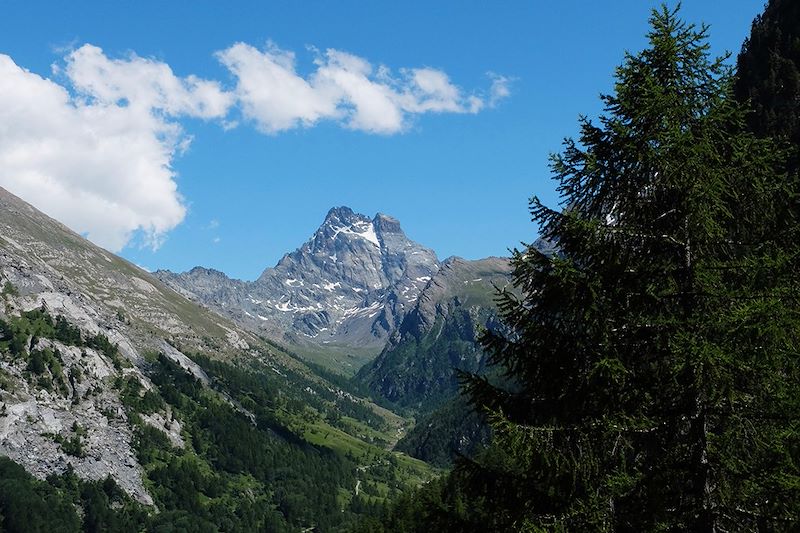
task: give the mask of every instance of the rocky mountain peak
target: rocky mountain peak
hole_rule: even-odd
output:
[[[370,246],[380,249],[381,245],[372,220],[367,216],[353,212],[349,207],[333,207],[328,213],[323,223],[312,236],[309,242],[311,251],[315,253],[322,251],[332,251],[338,246],[346,246],[355,242],[366,245],[369,250]]]
[[[332,207],[328,212],[323,223],[323,226],[336,223],[343,224],[350,224],[364,218],[363,216],[355,213],[350,207],[344,206]]]
[[[211,270],[195,269],[185,274],[159,273],[160,278],[184,294],[196,299],[247,326],[287,342],[380,348],[390,333],[396,329],[406,309],[411,307],[422,289],[439,268],[439,261],[433,251],[409,239],[403,232],[397,219],[381,213],[371,218],[343,205],[329,210],[322,224],[300,248],[287,254],[273,267],[267,268],[255,282],[220,280]]]
[[[197,266],[189,270],[189,274],[198,277],[203,276],[211,278],[218,278],[226,276],[224,273],[218,270],[212,268],[208,268]]]

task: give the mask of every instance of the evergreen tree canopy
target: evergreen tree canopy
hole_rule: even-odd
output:
[[[547,256],[531,246],[513,253],[515,291],[498,296],[507,331],[483,336],[493,364],[501,365],[515,385],[505,389],[476,376],[463,376],[472,403],[488,414],[494,433],[491,448],[474,460],[462,460],[456,471],[471,498],[487,512],[484,526],[498,530],[719,530],[767,528],[787,529],[800,515],[799,443],[798,290],[792,264],[798,250],[774,232],[794,191],[783,173],[786,154],[772,141],[747,132],[744,111],[731,96],[732,75],[721,59],[710,59],[705,28],[686,24],[665,7],[652,13],[648,49],[627,56],[616,72],[615,94],[602,96],[606,111],[597,124],[582,117],[579,141],[565,140],[563,151],[551,161],[564,209],[552,210],[533,197],[530,211],[543,237],[557,244],[558,252]]]
[[[765,11],[754,20],[750,37],[746,40],[738,57],[734,93],[737,100],[749,108],[746,120],[750,130],[760,137],[772,137],[787,145],[791,153],[787,161],[787,172],[797,185],[800,180],[800,98],[800,3],[788,0],[770,0],[766,6]],[[782,236],[786,242],[798,242],[796,219],[800,209],[800,198],[796,193],[800,186],[794,185],[794,197],[782,205],[785,211],[774,231]],[[795,270],[800,267],[796,262]]]
[[[755,19],[750,36],[745,42],[737,62],[737,77],[735,88],[737,99],[751,106],[753,111],[748,115],[748,124],[755,133],[764,136],[780,136],[786,138],[796,146],[800,146],[800,3],[794,0],[770,0],[763,14]]]

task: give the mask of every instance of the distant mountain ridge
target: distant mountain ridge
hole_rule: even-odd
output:
[[[163,270],[153,274],[172,288],[230,318],[248,328],[282,342],[298,345],[366,349],[378,353],[392,332],[398,327],[406,311],[412,307],[422,289],[439,269],[439,262],[434,251],[408,239],[396,218],[379,213],[373,218],[353,212],[349,207],[335,207],[328,212],[324,221],[307,242],[294,251],[285,255],[274,267],[265,269],[259,278],[252,282],[231,279],[221,272],[200,267],[178,274]]]
[[[458,388],[455,369],[481,373],[485,366],[485,355],[477,340],[482,329],[497,327],[498,321],[494,299],[496,288],[502,288],[510,284],[511,266],[507,259],[493,257],[471,261],[453,257],[443,262],[440,269],[421,293],[414,307],[408,312],[399,328],[375,360],[364,366],[355,378],[365,384],[375,394],[403,407],[426,411],[455,396]]]

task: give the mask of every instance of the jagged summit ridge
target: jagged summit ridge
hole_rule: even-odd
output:
[[[406,239],[398,220],[382,213],[378,213],[371,219],[364,215],[356,213],[347,206],[332,208],[328,213],[323,223],[312,236],[309,241],[312,245],[312,251],[329,248],[331,243],[338,239],[353,240],[361,239],[379,248],[386,246],[384,238],[390,234],[399,234],[402,238]],[[336,260],[336,256],[329,256],[332,261]]]
[[[372,219],[360,214],[355,213],[348,207],[336,207],[329,211],[323,223],[314,233],[306,245],[299,250],[307,251],[315,256],[325,252],[333,252],[320,258],[322,262],[337,262],[338,258],[335,248],[345,246],[371,245],[380,249],[382,245]],[[264,274],[272,270],[268,268]]]
[[[160,271],[155,274],[178,291],[209,306],[248,327],[287,342],[381,348],[389,334],[396,329],[406,309],[410,308],[425,285],[440,268],[435,252],[409,239],[404,233],[398,220],[380,212],[371,218],[342,205],[329,210],[322,224],[300,248],[282,257],[274,267],[267,268],[254,283],[232,280],[214,270],[196,268],[182,274]]]

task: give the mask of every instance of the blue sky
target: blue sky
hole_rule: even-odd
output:
[[[562,137],[575,135],[578,114],[596,115],[600,110],[598,94],[611,90],[612,74],[625,52],[643,48],[649,10],[658,3],[636,0],[593,2],[575,0],[558,2],[187,2],[0,2],[0,91],[9,108],[0,110],[7,132],[0,126],[0,163],[14,170],[0,171],[0,184],[86,235],[141,266],[181,271],[196,265],[210,266],[249,280],[310,237],[331,206],[346,205],[371,216],[380,211],[399,218],[407,234],[444,257],[455,255],[471,258],[505,254],[508,248],[536,237],[527,212],[527,199],[535,193],[553,205],[557,202],[547,166],[548,154],[559,149]],[[682,11],[685,20],[710,23],[713,52],[737,51],[764,2],[747,0],[687,0]],[[257,71],[267,58],[302,81],[276,96]],[[363,85],[347,85],[344,77],[368,65],[373,69],[356,81],[389,96],[390,107],[374,108],[363,102]],[[159,90],[144,93],[138,84]],[[302,85],[316,79],[313,91]]]

